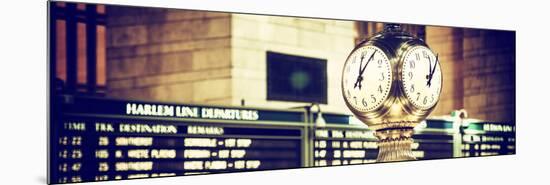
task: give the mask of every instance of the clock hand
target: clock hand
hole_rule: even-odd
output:
[[[368,60],[366,64],[362,69],[360,72],[360,75],[362,75],[369,63],[373,58],[375,53],[378,51],[376,49],[371,55]]]
[[[428,62],[430,62],[429,66],[428,67],[428,75],[426,75],[426,84],[429,88],[430,84],[430,82],[432,67],[432,59],[431,61],[430,57],[428,57]]]
[[[355,83],[354,88],[356,87],[360,87],[358,88],[361,89],[361,83],[363,79],[363,77],[362,76],[368,65],[373,58],[375,53],[378,51],[376,49],[371,55],[368,60],[366,64],[364,65],[366,66],[361,66],[362,62],[362,60],[364,57],[364,55],[362,55],[360,66],[360,71],[357,79]]]
[[[436,61],[432,70],[431,68],[430,71],[428,82],[428,86],[430,87],[431,85],[431,81],[433,77],[433,75],[437,66],[438,60],[438,53],[436,56]]]
[[[436,65],[437,67],[438,59],[438,54],[436,54],[436,61],[434,65],[434,67],[431,72],[432,77],[433,75],[433,74],[435,71]]]
[[[360,83],[362,80],[362,72],[361,68],[363,59],[364,59],[364,55],[366,54],[362,53],[361,52],[361,56],[359,68],[358,67],[359,71],[358,76],[356,81],[354,85],[354,88],[360,87],[358,88],[361,89],[361,85]]]
[[[365,54],[363,53],[362,52],[361,57],[360,64],[358,70],[359,68],[359,72],[358,75],[360,75],[362,70],[361,71],[362,62],[364,58]]]

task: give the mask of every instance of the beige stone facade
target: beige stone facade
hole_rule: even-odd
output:
[[[232,99],[232,86],[231,51],[230,47],[231,39],[231,14],[179,10],[119,7],[113,7],[109,10],[107,47],[108,87],[107,95],[111,97],[135,99],[189,103],[230,104]]]
[[[128,8],[115,7],[108,11],[114,13],[109,15],[108,24],[108,90],[107,95],[111,97],[189,103],[229,105],[240,105],[243,99],[247,106],[274,108],[289,108],[309,104],[301,102],[268,101],[266,81],[266,52],[270,51],[309,57],[322,58],[327,60],[328,90],[328,104],[322,107],[326,110],[336,112],[347,112],[340,93],[340,73],[346,57],[354,46],[358,35],[353,21],[344,21],[236,14],[175,10]],[[142,15],[132,19],[136,13]]]
[[[232,18],[232,50],[233,72],[233,104],[238,104],[242,98],[250,105],[260,107],[286,108],[306,105],[306,103],[296,103],[280,101],[267,101],[266,51],[271,51],[293,55],[327,59],[327,64],[328,87],[327,94],[327,106],[322,106],[326,111],[343,112],[347,109],[341,96],[340,83],[340,76],[345,59],[355,44],[357,33],[354,28],[355,23],[350,21],[343,21],[299,18],[234,14]]]

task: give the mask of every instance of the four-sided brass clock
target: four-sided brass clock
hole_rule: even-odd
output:
[[[371,129],[375,130],[375,134],[379,140],[379,148],[378,161],[415,160],[411,150],[413,128],[433,110],[439,100],[442,84],[442,74],[438,55],[433,52],[424,41],[408,33],[401,31],[399,25],[393,24],[388,24],[383,32],[379,33],[357,45],[348,57],[343,68],[342,81],[342,92],[346,104],[358,119],[367,124]]]

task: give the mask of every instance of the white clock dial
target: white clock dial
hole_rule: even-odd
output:
[[[428,48],[424,46],[415,46],[409,50],[404,58],[401,74],[401,79],[406,98],[416,107],[424,110],[433,107],[439,99],[442,82],[440,63],[438,57]]]
[[[344,69],[342,77],[342,88],[346,102],[356,111],[367,112],[374,110],[381,106],[386,99],[387,99],[390,92],[392,81],[392,75],[391,64],[385,53],[380,49],[374,46],[364,46],[353,51],[348,58],[344,66]]]

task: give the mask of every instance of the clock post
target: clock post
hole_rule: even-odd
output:
[[[374,130],[374,134],[378,139],[378,146],[379,150],[377,162],[416,160],[412,150],[414,127],[428,116],[438,102],[442,84],[441,68],[439,64],[439,59],[422,39],[401,30],[399,24],[386,24],[385,30],[361,42],[349,55],[345,65],[342,77],[342,91],[346,104],[357,118]],[[359,63],[360,67],[364,57],[355,57],[363,55],[369,56],[369,52],[364,52],[360,55],[357,51],[361,51],[361,48],[375,48],[388,62],[390,66],[388,71],[369,70],[369,59],[359,72],[350,69]],[[367,79],[371,76],[379,76],[379,72],[392,79],[387,83],[373,83],[373,81],[364,80],[370,82],[365,84],[362,79]],[[389,87],[378,93],[367,90],[363,91],[356,87],[365,86],[365,89],[374,89],[379,84],[385,84]],[[358,98],[371,97],[378,102],[374,105],[368,101],[363,105],[356,103]],[[350,80],[356,83],[349,83],[350,79],[355,79],[356,75],[358,80]],[[361,58],[358,63],[356,58]]]
[[[418,124],[415,122],[411,122],[403,121],[401,122],[396,121],[392,122],[382,123],[383,127],[375,130],[375,135],[378,139],[378,143],[379,153],[377,158],[377,162],[400,161],[412,160],[416,160],[412,152],[412,147],[413,141],[412,137],[413,133],[413,128]]]

